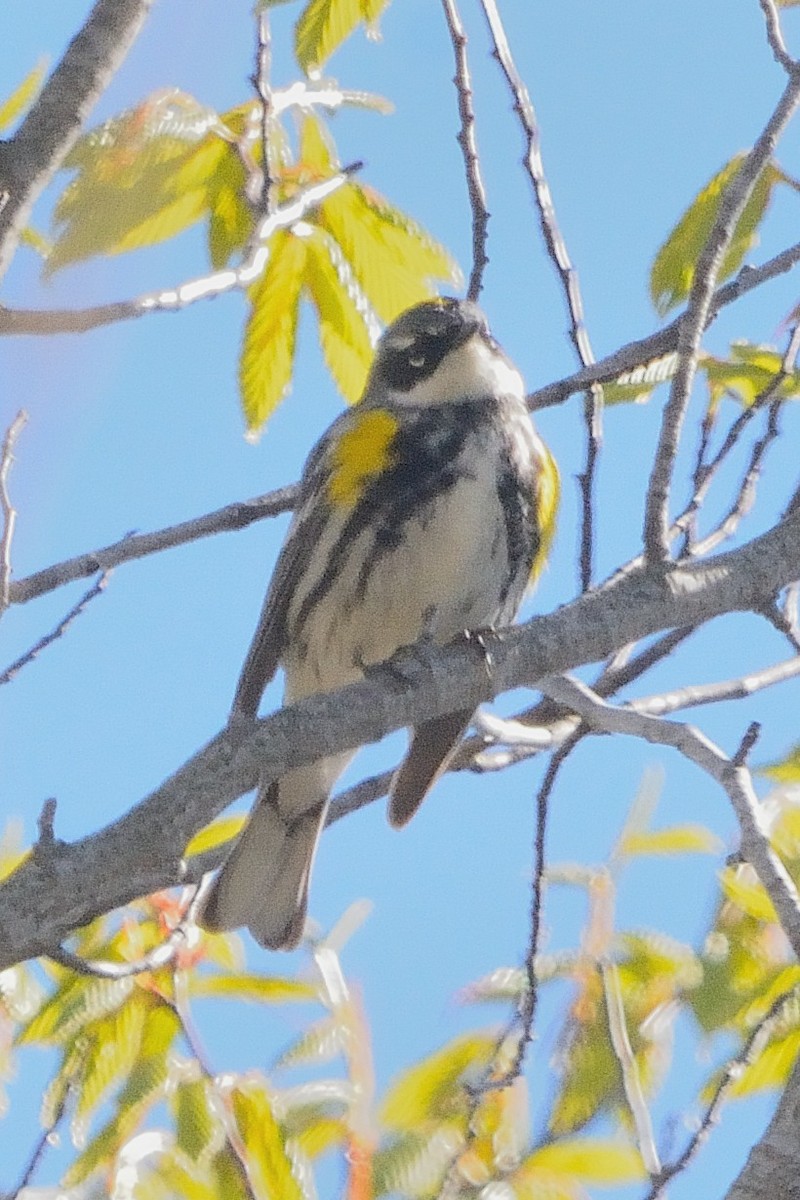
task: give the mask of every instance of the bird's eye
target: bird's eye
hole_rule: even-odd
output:
[[[416,369],[420,369],[425,365],[426,359],[425,355],[422,353],[416,353],[418,354],[410,355],[408,360],[410,365]]]

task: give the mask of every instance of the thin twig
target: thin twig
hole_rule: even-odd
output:
[[[236,502],[197,518],[150,533],[130,535],[106,547],[61,562],[10,584],[10,603],[23,603],[52,591],[73,581],[142,557],[222,532],[242,529],[257,521],[289,511],[295,504],[298,492],[297,485],[291,485],[246,501]]]
[[[255,15],[257,27],[256,63],[252,81],[259,99],[261,156],[261,183],[258,207],[261,216],[267,216],[272,208],[272,190],[275,181],[272,168],[270,148],[270,135],[273,112],[273,102],[270,78],[271,68],[271,35],[268,9],[264,6],[259,6]]]
[[[493,40],[494,54],[507,81],[525,138],[526,150],[524,161],[533,188],[546,248],[560,278],[569,314],[571,339],[582,367],[591,367],[595,360],[584,318],[583,304],[578,274],[571,261],[565,241],[558,224],[554,203],[544,167],[538,123],[530,95],[513,59],[496,0],[480,0]],[[579,478],[582,502],[582,519],[579,574],[581,590],[587,591],[591,583],[594,535],[594,510],[593,499],[597,461],[602,441],[602,393],[595,383],[585,391],[584,418],[587,434],[586,466]]]
[[[262,274],[271,253],[267,242],[277,230],[288,228],[300,221],[310,210],[346,183],[353,174],[361,168],[361,163],[354,163],[344,167],[336,174],[301,191],[289,201],[278,207],[256,226],[251,244],[240,265],[186,281],[175,288],[146,293],[136,298],[86,309],[59,312],[17,311],[0,307],[0,333],[27,334],[47,334],[61,332],[82,332],[113,322],[140,317],[153,312],[170,312],[179,311],[198,301],[217,297],[230,291],[246,289]]]
[[[29,418],[24,410],[20,410],[6,432],[0,454],[0,511],[3,517],[3,530],[0,539],[0,617],[10,605],[10,588],[12,568],[11,559],[11,551],[17,514],[16,510],[11,503],[8,491],[8,478],[14,458],[13,452],[16,441]]]
[[[457,139],[463,155],[467,187],[472,215],[472,265],[467,294],[470,300],[477,300],[482,289],[483,273],[489,261],[486,250],[489,215],[486,202],[486,193],[477,144],[471,77],[467,53],[467,38],[455,0],[442,0],[455,58],[455,82],[461,126]]]
[[[714,1127],[718,1124],[721,1110],[733,1085],[740,1079],[744,1070],[755,1062],[765,1047],[775,1026],[780,1022],[784,1009],[798,998],[798,988],[794,987],[777,997],[767,1012],[750,1033],[739,1054],[727,1063],[705,1112],[686,1147],[679,1157],[672,1163],[665,1166],[644,1200],[659,1200],[669,1182],[683,1171],[708,1139]]]
[[[687,310],[681,323],[677,347],[678,363],[665,408],[646,499],[643,538],[647,557],[651,562],[669,558],[669,502],[673,470],[696,370],[700,341],[709,319],[717,276],[743,210],[780,136],[800,102],[800,70],[794,70],[763,131],[722,195],[712,230],[696,264]]]
[[[66,1113],[67,1107],[74,1090],[74,1084],[71,1079],[64,1088],[51,1118],[46,1127],[42,1131],[33,1149],[16,1186],[12,1188],[10,1193],[3,1195],[3,1200],[18,1200],[25,1189],[29,1187],[46,1151],[53,1143],[54,1136]]]
[[[105,570],[94,584],[68,612],[51,631],[40,639],[21,656],[9,665],[0,675],[0,685],[8,684],[21,669],[36,659],[42,651],[62,636],[78,616],[85,610],[89,603],[104,591],[113,572]]]
[[[532,1040],[538,997],[538,983],[536,964],[540,934],[546,857],[545,843],[547,818],[550,797],[561,767],[582,738],[582,733],[577,732],[552,758],[537,795],[528,946],[524,965],[525,985],[520,998],[518,1010],[500,1032],[479,1080],[467,1088],[466,1137],[446,1169],[439,1193],[439,1200],[453,1200],[460,1195],[459,1180],[459,1163],[465,1151],[478,1137],[477,1117],[482,1100],[488,1093],[509,1088],[521,1074],[528,1046]],[[510,1064],[498,1074],[497,1063],[512,1035],[516,1041]]]
[[[775,907],[779,920],[795,954],[800,958],[800,897],[793,881],[772,848],[763,829],[759,802],[747,766],[737,764],[700,731],[691,726],[656,718],[625,708],[609,705],[578,680],[568,676],[548,677],[540,683],[541,690],[574,709],[590,729],[605,733],[620,733],[676,749],[718,783],[727,793],[739,822],[743,856],[752,865]]]
[[[784,41],[777,9],[774,0],[758,0],[765,19],[767,38],[771,50],[775,59],[787,73],[791,74],[797,64],[788,51]]]
[[[51,948],[45,956],[79,974],[114,980],[118,980],[155,971],[173,962],[181,949],[186,946],[186,923],[182,920],[165,940],[135,961],[88,960],[61,946]]]
[[[691,546],[691,554],[696,557],[702,557],[712,552],[725,541],[734,536],[742,519],[751,509],[755,501],[756,490],[762,467],[768,448],[777,438],[779,434],[778,420],[782,405],[782,399],[773,399],[769,408],[766,429],[764,435],[754,443],[748,464],[743,475],[739,489],[727,512],[714,530]]]

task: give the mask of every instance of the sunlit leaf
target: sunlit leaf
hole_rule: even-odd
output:
[[[307,259],[305,281],[318,314],[321,345],[326,362],[341,392],[347,400],[354,402],[360,398],[373,357],[373,347],[364,312],[364,297],[337,242],[321,228],[313,227],[306,241]]]
[[[126,1002],[136,984],[131,977],[117,980],[77,976],[71,976],[65,985],[51,997],[19,1036],[19,1043],[32,1043],[55,1044],[68,1042],[86,1025],[112,1012]]]
[[[299,161],[304,165],[314,168],[321,178],[333,173],[340,165],[332,139],[325,125],[317,115],[308,114],[303,117],[300,130],[299,153]]]
[[[770,1042],[758,1056],[754,1062],[750,1064],[736,1077],[727,1095],[733,1098],[744,1098],[758,1092],[785,1087],[800,1050],[800,1030],[795,1030],[787,1036]],[[716,1084],[713,1080],[704,1091],[704,1097],[709,1097],[713,1094]]]
[[[722,847],[720,839],[705,827],[698,824],[686,824],[660,830],[633,830],[626,834],[620,846],[621,852],[629,856],[644,855],[673,855],[691,853],[720,854]]]
[[[392,1196],[432,1197],[437,1195],[442,1178],[464,1142],[463,1131],[454,1123],[444,1123],[434,1128],[428,1136],[413,1132],[405,1134],[378,1150],[373,1159],[373,1186],[376,1197],[388,1194]]]
[[[268,1097],[264,1089],[254,1084],[246,1087],[238,1086],[231,1091],[232,1105],[240,1135],[247,1150],[248,1166],[261,1185],[255,1189],[257,1194],[289,1200],[305,1200],[302,1189],[292,1169],[292,1164],[286,1150],[283,1134],[276,1120]]]
[[[338,47],[362,21],[373,25],[388,4],[388,0],[310,0],[297,22],[295,33],[295,51],[298,62],[306,73],[312,73],[318,70]]]
[[[227,132],[217,114],[184,93],[174,90],[157,93],[137,107],[114,118],[80,138],[64,163],[77,173],[56,204],[54,221],[58,231],[46,268],[47,273],[99,253],[116,254],[171,237],[201,218],[209,210],[213,182],[220,170],[235,170],[225,164],[236,154],[227,141]]]
[[[800,782],[800,745],[796,745],[783,758],[762,766],[758,768],[760,774],[765,775],[781,783],[795,783]]]
[[[40,90],[44,77],[46,66],[45,62],[41,61],[28,74],[6,100],[0,103],[0,131],[7,129],[21,116],[25,113],[35,100]]]
[[[241,157],[233,153],[222,153],[215,170],[208,180],[207,199],[209,214],[209,253],[212,266],[218,270],[227,265],[233,255],[242,251],[250,238],[253,228],[253,216],[245,197],[246,176]]]
[[[75,1119],[82,1122],[94,1109],[113,1085],[122,1083],[133,1067],[137,1059],[150,1006],[144,993],[133,994],[129,1000],[112,1014],[93,1023],[85,1035],[89,1043],[84,1058],[81,1081],[75,1108]]]
[[[456,287],[461,281],[461,273],[453,258],[415,222],[369,187],[353,182],[331,195],[321,207],[319,221],[341,248],[370,304],[383,321],[388,323],[406,308],[431,296],[436,290],[436,281],[444,281]]]
[[[711,410],[716,407],[723,396],[729,396],[748,408],[768,389],[773,389],[776,397],[784,399],[794,397],[800,393],[800,372],[794,370],[775,387],[776,380],[782,372],[782,356],[772,347],[743,342],[734,342],[731,346],[730,360],[726,360],[703,354],[699,360],[699,366],[707,375]]]
[[[618,1186],[643,1179],[646,1175],[640,1153],[634,1147],[610,1140],[592,1139],[567,1139],[544,1145],[533,1152],[512,1178],[515,1186],[526,1178],[532,1183],[538,1175],[544,1180],[562,1176],[567,1181],[578,1181],[598,1186]],[[543,1190],[542,1194],[547,1197],[550,1193]]]
[[[726,897],[731,900],[744,912],[760,921],[777,922],[778,918],[771,899],[761,883],[747,879],[736,867],[729,867],[722,872],[720,878],[722,889]]]
[[[328,1062],[342,1053],[346,1045],[347,1034],[340,1020],[335,1016],[328,1016],[314,1023],[278,1057],[275,1063],[277,1069],[299,1064]]]
[[[603,400],[606,405],[640,403],[648,401],[656,387],[672,378],[677,366],[677,353],[668,353],[620,375],[616,380],[602,385]]]
[[[199,854],[227,843],[237,837],[246,821],[245,814],[221,818],[204,828],[191,839],[183,853],[188,857]]]
[[[497,1039],[488,1033],[472,1033],[456,1038],[445,1046],[404,1072],[391,1086],[382,1104],[382,1118],[387,1127],[400,1131],[419,1132],[428,1121],[445,1121],[465,1111],[466,1099],[464,1083],[475,1080],[486,1067],[495,1049]]]
[[[745,155],[739,154],[723,167],[695,198],[657,254],[651,271],[650,288],[652,300],[659,314],[663,315],[689,296],[697,262],[710,236],[725,190],[741,168]],[[769,203],[773,188],[782,178],[780,171],[772,164],[767,164],[758,179],[737,225],[717,277],[720,282],[731,276],[740,266],[756,239],[757,231]]]
[[[192,1162],[202,1162],[219,1149],[224,1139],[224,1129],[212,1110],[209,1101],[209,1083],[205,1078],[189,1080],[180,1083],[169,1100],[175,1115],[175,1134],[177,1147],[183,1151]]]
[[[259,430],[286,394],[290,386],[294,355],[300,294],[307,262],[307,242],[290,232],[281,231],[270,241],[270,257],[262,277],[249,291],[251,310],[245,329],[239,365],[239,374],[243,408],[249,431]]]
[[[262,1003],[280,1003],[317,1000],[319,991],[311,984],[300,980],[278,977],[266,977],[244,973],[227,975],[215,975],[195,974],[190,983],[191,993],[194,997],[212,996],[254,1001]]]

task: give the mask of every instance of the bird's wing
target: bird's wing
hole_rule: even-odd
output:
[[[255,631],[241,671],[232,706],[232,713],[253,718],[256,714],[264,690],[276,672],[287,643],[286,619],[291,600],[308,563],[308,557],[319,540],[320,532],[329,514],[325,494],[329,449],[336,426],[334,425],[312,451],[303,472],[297,509],[277,562]]]

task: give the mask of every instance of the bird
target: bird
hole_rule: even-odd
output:
[[[298,500],[236,688],[230,719],[255,719],[266,684],[283,668],[286,704],[357,681],[370,669],[420,641],[444,646],[465,633],[509,624],[543,565],[553,537],[559,492],[559,470],[528,415],[522,376],[493,337],[483,311],[472,301],[440,296],[417,304],[399,315],[380,336],[361,400],[338,416],[311,451],[301,477]],[[247,822],[200,906],[198,924],[214,933],[247,926],[257,942],[267,949],[294,949],[301,941],[306,921],[311,872],[332,789],[355,752],[347,750],[290,771],[260,789]],[[391,784],[387,813],[392,827],[405,826],[449,763],[474,714],[468,708],[421,722],[411,733],[409,749]]]

